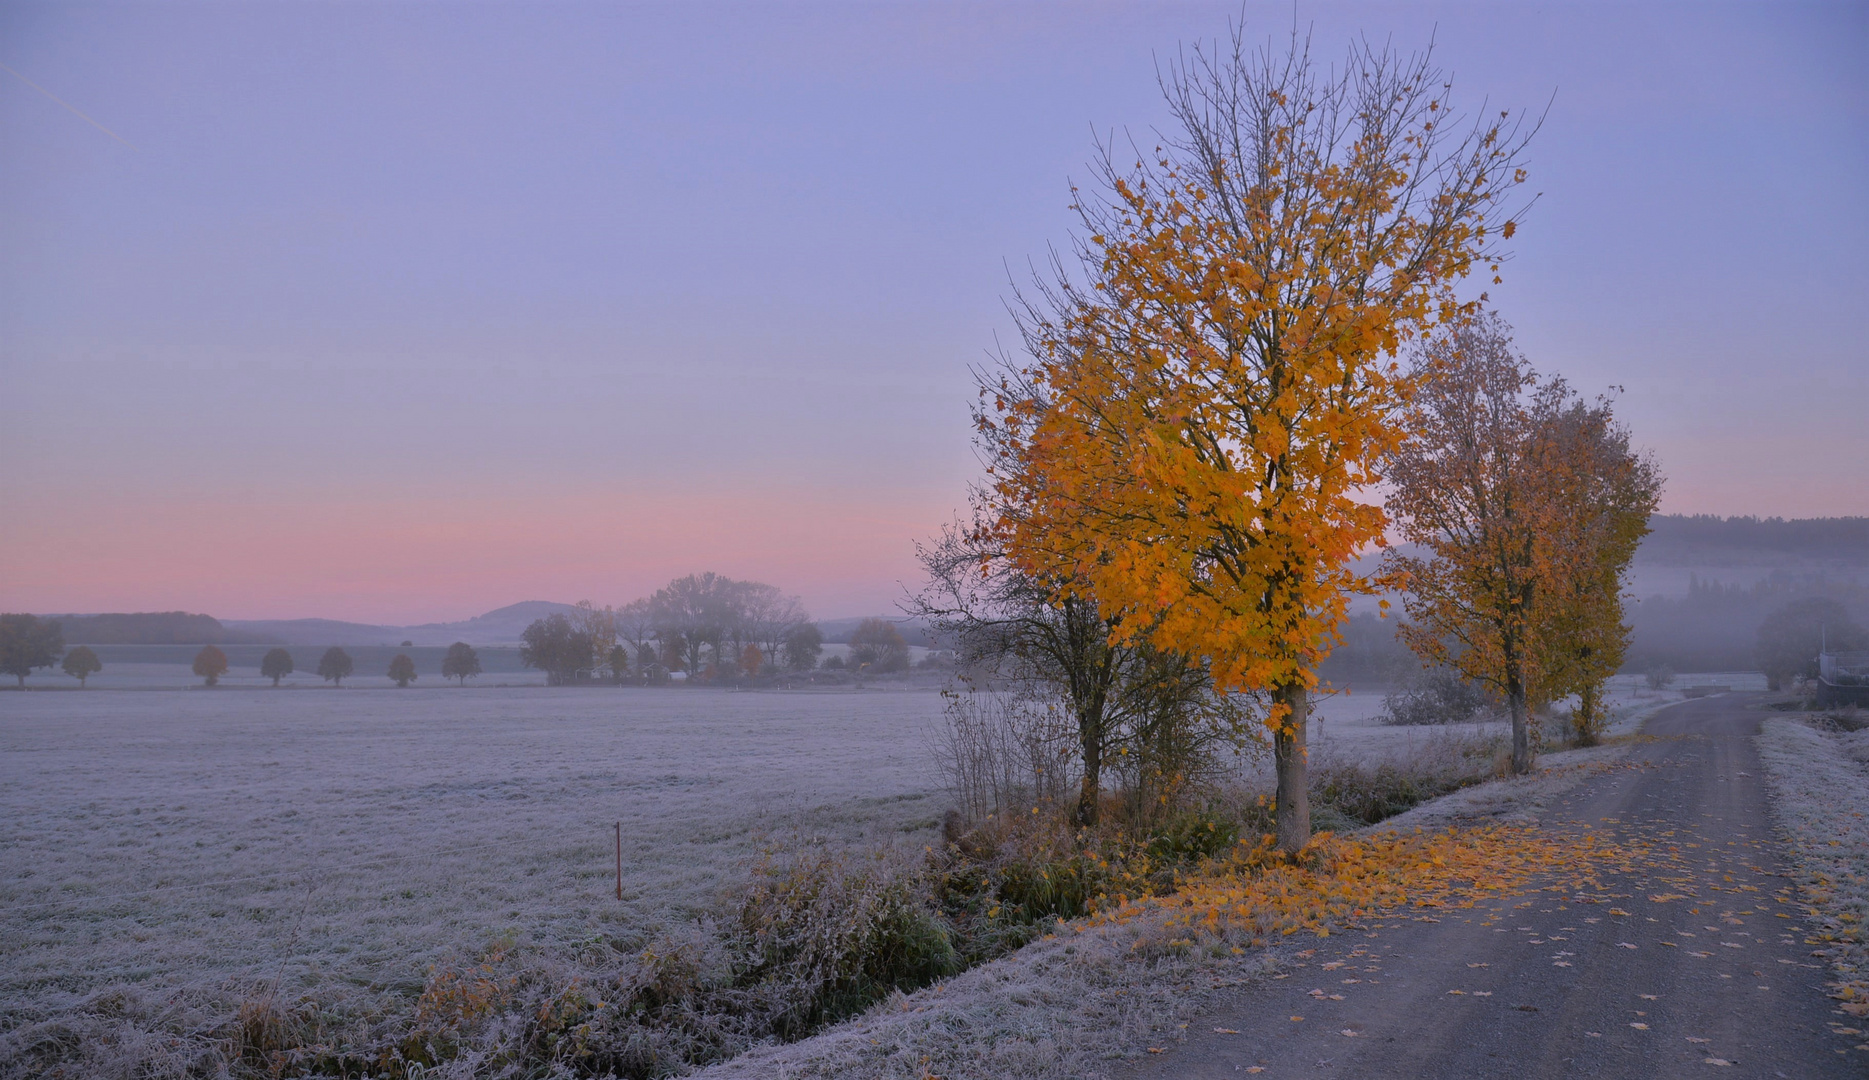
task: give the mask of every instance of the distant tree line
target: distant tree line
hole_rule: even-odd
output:
[[[823,667],[873,674],[897,674],[910,668],[910,646],[896,625],[879,618],[867,619],[851,633],[849,656],[823,659],[824,634],[798,599],[773,585],[706,572],[677,578],[648,596],[616,608],[581,602],[571,614],[558,613],[533,621],[522,635],[521,662],[545,673],[551,686],[586,680],[666,682],[674,672],[691,681],[714,682],[762,678]]]
[[[1629,606],[1629,620],[1634,632],[1626,669],[1638,672],[1664,666],[1676,671],[1720,671],[1767,670],[1761,665],[1758,638],[1762,625],[1775,614],[1791,607],[1824,602],[1855,623],[1869,621],[1869,585],[1820,573],[1777,572],[1745,585],[1692,575],[1685,596],[1651,596]]]
[[[1740,553],[1790,560],[1846,561],[1860,565],[1869,562],[1869,517],[1843,517],[1800,519],[1745,517],[1723,517],[1715,515],[1656,515],[1649,520],[1650,534],[1643,543],[1641,561],[1692,566],[1689,560],[1707,562],[1712,555]]]
[[[533,622],[522,635],[521,662],[546,673],[549,684],[559,685],[583,678],[662,680],[672,672],[707,681],[756,676],[783,668],[803,669],[815,666],[822,644],[821,636],[799,600],[766,583],[736,580],[709,572],[676,579],[651,595],[613,609],[582,601],[571,615],[555,614]]]

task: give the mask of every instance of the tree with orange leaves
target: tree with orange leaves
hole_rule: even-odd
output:
[[[1464,321],[1423,348],[1416,362],[1421,384],[1406,416],[1408,436],[1387,467],[1392,492],[1388,504],[1403,539],[1418,546],[1419,554],[1390,553],[1385,564],[1405,586],[1403,639],[1427,662],[1454,666],[1465,678],[1491,686],[1507,700],[1513,727],[1512,768],[1521,775],[1533,768],[1535,745],[1529,702],[1577,693],[1581,739],[1594,738],[1603,680],[1618,667],[1627,641],[1620,600],[1624,573],[1658,500],[1661,480],[1652,462],[1634,453],[1604,400],[1590,406],[1576,398],[1562,379],[1541,380],[1511,344],[1509,326],[1490,312]]]
[[[1305,739],[1314,666],[1335,645],[1349,595],[1372,587],[1351,568],[1360,549],[1383,541],[1384,511],[1357,499],[1401,434],[1393,420],[1411,385],[1393,357],[1415,334],[1466,309],[1451,287],[1481,264],[1495,273],[1515,224],[1504,200],[1526,176],[1518,161],[1530,133],[1504,113],[1464,126],[1450,113],[1449,88],[1425,54],[1407,59],[1362,45],[1334,75],[1320,73],[1299,36],[1282,52],[1249,50],[1236,30],[1227,49],[1196,49],[1170,68],[1163,86],[1177,127],[1145,164],[1122,170],[1106,147],[1099,170],[1106,198],[1076,200],[1087,236],[1077,247],[1085,281],[1074,282],[1062,267],[1017,309],[1028,357],[987,378],[978,420],[988,452],[997,541],[1021,571],[1038,580],[1062,582],[1097,606],[1119,640],[1138,640],[1205,664],[1221,693],[1270,691],[1267,715],[1277,765],[1279,845],[1291,852],[1310,839]]]

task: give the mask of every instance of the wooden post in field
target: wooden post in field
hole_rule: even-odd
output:
[[[619,901],[623,899],[622,890],[621,826],[618,821],[616,827],[616,897]]]

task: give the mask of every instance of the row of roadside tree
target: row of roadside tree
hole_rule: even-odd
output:
[[[1170,65],[1163,81],[1173,119],[1154,148],[1104,147],[1095,183],[1073,191],[1082,222],[1072,266],[1059,259],[1013,302],[1024,348],[980,372],[976,432],[987,475],[975,488],[972,515],[923,551],[931,582],[918,611],[974,653],[996,658],[1073,721],[1078,822],[1096,822],[1106,766],[1153,758],[1162,794],[1208,755],[1264,736],[1275,760],[1278,844],[1295,852],[1310,840],[1306,736],[1318,665],[1339,643],[1352,596],[1403,595],[1403,638],[1425,664],[1448,666],[1504,698],[1512,714],[1514,771],[1533,768],[1535,704],[1574,695],[1585,737],[1600,727],[1602,687],[1627,648],[1621,603],[1626,568],[1660,496],[1661,476],[1614,418],[1609,398],[1583,399],[1560,378],[1534,372],[1485,296],[1456,286],[1476,271],[1496,282],[1525,210],[1523,152],[1534,129],[1501,112],[1458,119],[1445,78],[1422,57],[1358,45],[1343,64],[1322,70],[1296,37],[1287,56],[1258,50],[1236,35],[1229,50],[1198,50]],[[1371,571],[1361,557],[1395,537],[1410,543]]]
[[[0,673],[14,675],[22,689],[28,676],[35,670],[56,665],[67,675],[79,680],[80,689],[105,668],[99,655],[86,644],[66,649],[59,621],[25,613],[0,614]],[[450,646],[441,664],[441,676],[465,681],[482,673],[477,649],[461,641]],[[212,688],[231,669],[226,651],[212,644],[202,647],[192,660],[191,671]],[[315,670],[320,678],[337,686],[355,673],[355,660],[341,647],[333,646],[324,651]],[[284,647],[273,647],[260,660],[260,676],[271,679],[275,687],[297,670],[294,656]],[[392,657],[385,676],[405,688],[419,677],[413,660],[404,652]]]

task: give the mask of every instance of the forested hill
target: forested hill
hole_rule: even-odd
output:
[[[1692,515],[1656,515],[1650,519],[1651,531],[1639,548],[1636,561],[1671,566],[1717,565],[1727,563],[1839,563],[1869,566],[1869,517],[1844,517],[1797,519]]]
[[[1632,630],[1624,671],[1641,671],[1660,664],[1681,672],[1750,670],[1759,624],[1772,612],[1803,597],[1827,597],[1843,605],[1857,621],[1869,625],[1869,517],[1795,519],[1696,515],[1656,515],[1630,569],[1625,619]],[[1419,668],[1419,663],[1394,637],[1394,621],[1384,622],[1364,610],[1343,628],[1345,642],[1323,665],[1321,673],[1337,686],[1392,682]]]
[[[218,620],[208,615],[177,612],[122,613],[49,616],[59,623],[65,644],[193,644],[264,643],[264,638],[228,629]]]
[[[1624,611],[1633,632],[1626,668],[1633,670],[1664,664],[1678,671],[1739,670],[1751,668],[1758,626],[1770,613],[1804,597],[1824,597],[1840,603],[1857,621],[1869,620],[1869,517],[1846,517],[1803,519],[1662,515],[1651,518],[1652,532],[1639,547],[1629,583],[1632,601]]]

